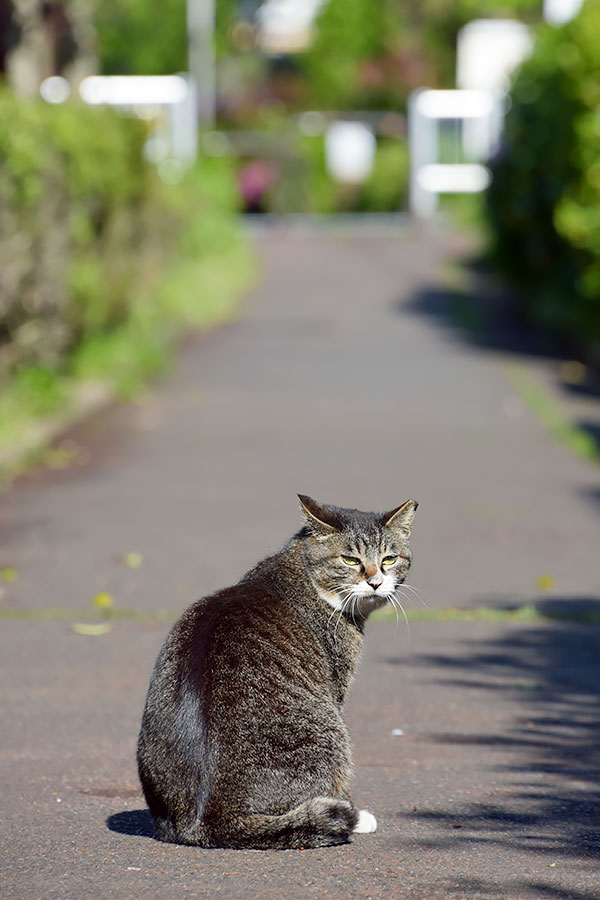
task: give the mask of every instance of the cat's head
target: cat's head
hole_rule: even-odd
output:
[[[298,495],[304,517],[304,527],[300,535],[304,538],[304,562],[309,575],[319,594],[335,609],[343,609],[351,613],[357,612],[365,617],[373,610],[393,599],[397,587],[405,580],[412,558],[408,543],[417,505],[416,501],[410,500],[386,513],[369,513],[321,504],[306,495]]]

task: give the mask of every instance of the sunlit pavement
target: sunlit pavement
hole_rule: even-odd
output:
[[[521,404],[504,373],[512,353],[468,341],[448,313],[448,258],[466,247],[461,237],[388,225],[375,228],[254,230],[264,276],[239,321],[188,343],[173,374],[135,404],[113,409],[70,435],[71,466],[31,474],[0,499],[0,518],[6,561],[19,577],[3,584],[2,606],[30,615],[30,621],[3,620],[0,655],[7,706],[3,727],[3,898],[190,897],[488,898],[599,898],[599,735],[600,628],[575,622],[457,621],[376,622],[368,628],[365,655],[347,708],[357,763],[356,801],[376,814],[380,828],[344,847],[303,853],[204,851],[155,843],[137,782],[133,752],[149,671],[168,625],[156,620],[157,610],[174,615],[200,594],[231,582],[256,560],[281,544],[298,525],[296,491],[341,505],[383,510],[412,496],[420,502],[413,543],[415,562],[410,578],[431,610],[524,607],[541,599],[599,602],[600,470],[559,446]],[[94,621],[96,595],[108,595],[119,612],[142,615],[137,621],[110,621],[102,634],[84,635],[72,627]]]

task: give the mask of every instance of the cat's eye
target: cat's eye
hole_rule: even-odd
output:
[[[357,567],[362,565],[361,560],[355,557],[343,555],[342,554],[341,558],[345,564],[349,566],[353,566]]]
[[[398,559],[398,555],[391,555],[384,557],[382,560],[382,564],[386,566],[390,566],[396,563]]]

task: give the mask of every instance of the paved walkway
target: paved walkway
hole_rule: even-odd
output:
[[[356,799],[379,817],[379,832],[333,850],[277,853],[206,851],[157,844],[151,838],[134,766],[135,739],[150,668],[167,627],[150,616],[95,637],[77,634],[69,621],[42,621],[45,611],[85,608],[99,591],[110,592],[121,610],[177,612],[205,591],[224,585],[286,539],[297,526],[296,491],[333,503],[378,509],[415,497],[421,504],[415,526],[413,583],[431,608],[527,605],[540,597],[540,575],[555,582],[554,596],[599,603],[600,471],[558,446],[522,407],[502,372],[507,356],[466,342],[444,313],[444,268],[459,239],[413,232],[290,232],[282,229],[256,237],[265,275],[240,321],[188,344],[172,377],[136,405],[113,409],[72,434],[79,458],[69,469],[35,472],[0,499],[3,558],[20,576],[3,587],[2,606],[37,612],[33,621],[2,621],[0,654],[7,705],[3,728],[3,898],[161,897],[353,898],[598,900],[600,896],[599,724],[600,628],[573,623],[417,622],[409,629],[380,621],[369,628],[365,657],[347,708],[357,763]],[[142,554],[138,569],[122,565],[129,552]]]

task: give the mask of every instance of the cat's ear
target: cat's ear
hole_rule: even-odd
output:
[[[397,529],[404,529],[409,533],[405,536],[410,536],[410,531],[418,505],[417,501],[409,500],[400,506],[386,513],[382,517],[382,524],[392,530]]]
[[[339,531],[339,523],[334,513],[308,496],[297,494],[305,519],[306,526],[312,531],[322,535],[329,534]]]

